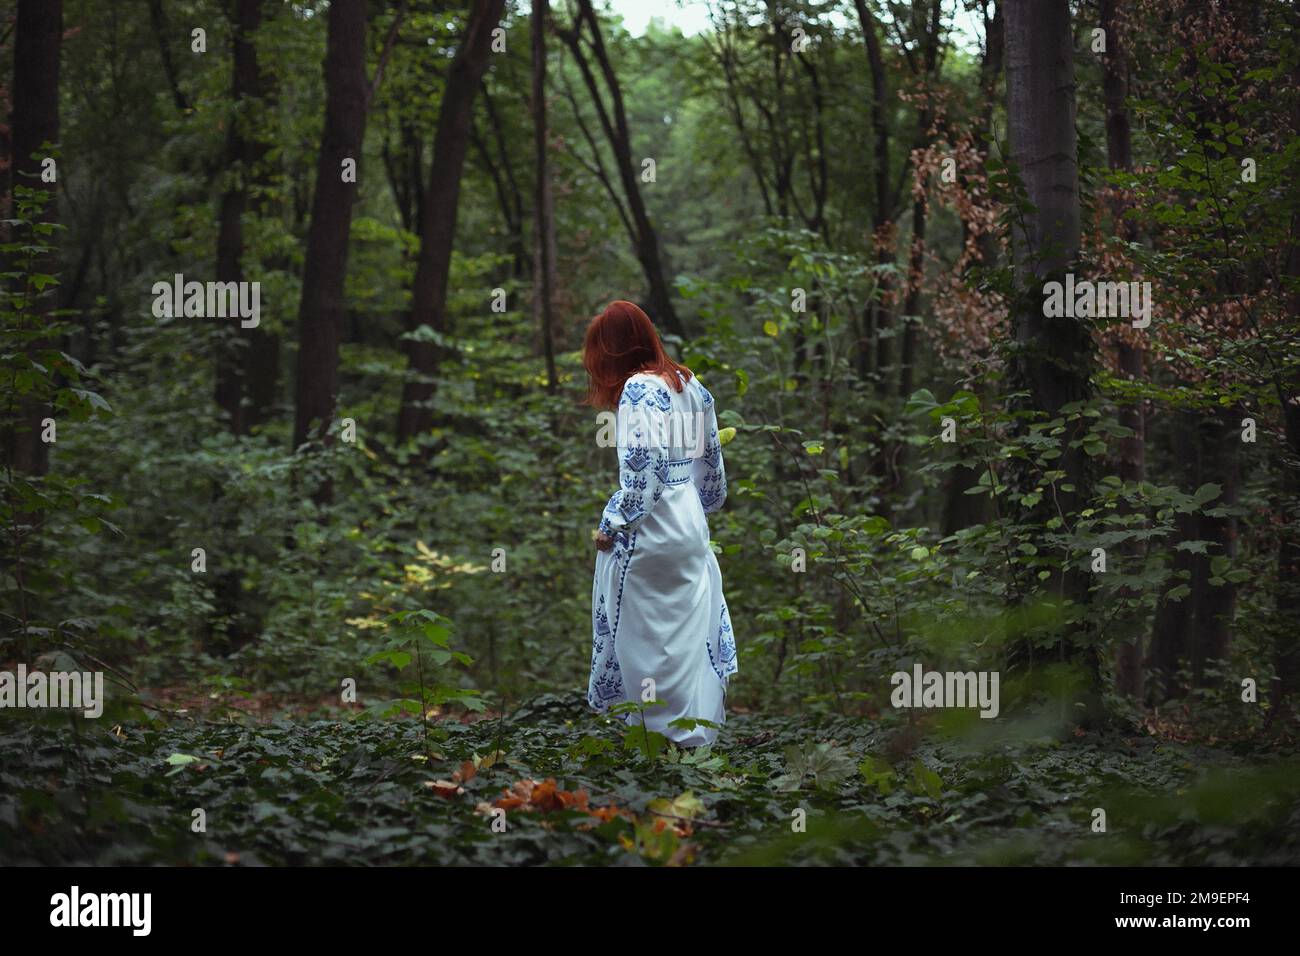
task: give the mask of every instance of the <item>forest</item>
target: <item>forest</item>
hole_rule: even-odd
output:
[[[0,168],[0,862],[8,865],[1263,866],[1300,864],[1300,11],[1285,0],[19,0],[0,16]],[[592,540],[619,473],[588,396],[582,349],[587,324],[613,300],[635,301],[716,401],[729,493],[708,524],[734,627],[737,662],[717,743],[689,750],[625,717],[653,700],[594,713],[583,698],[593,660]]]

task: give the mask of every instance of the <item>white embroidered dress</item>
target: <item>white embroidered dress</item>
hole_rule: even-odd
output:
[[[641,703],[645,678],[654,680],[654,697],[664,705],[644,707],[645,726],[686,747],[713,743],[718,731],[698,724],[693,730],[668,726],[679,718],[700,718],[722,725],[727,679],[737,671],[735,642],[723,594],[719,565],[711,549],[706,515],[721,508],[726,496],[726,480],[712,396],[693,375],[678,393],[656,374],[638,373],[626,381],[619,402],[618,452],[620,488],[609,499],[598,528],[616,542],[608,551],[597,551],[593,588],[593,649],[587,702],[599,712],[624,701]],[[641,714],[630,714],[628,723],[640,723]]]

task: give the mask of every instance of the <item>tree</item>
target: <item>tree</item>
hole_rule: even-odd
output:
[[[499,25],[505,0],[487,0],[475,4],[458,50],[450,68],[439,109],[439,117],[433,143],[433,159],[421,217],[422,233],[406,328],[413,333],[425,326],[441,337],[451,330],[447,307],[448,283],[456,226],[462,172],[470,138],[473,104],[489,62],[493,30]],[[404,385],[397,425],[397,438],[400,443],[427,432],[434,418],[429,403],[435,393],[435,379],[444,354],[438,342],[416,335],[406,343],[410,377]]]
[[[548,389],[554,394],[558,385],[554,353],[554,300],[556,280],[556,241],[552,191],[549,171],[546,92],[546,23],[549,13],[549,0],[533,0],[531,37],[532,51],[531,102],[534,121],[534,164],[535,168],[534,223],[535,262],[533,276],[533,317],[541,331],[547,370]]]
[[[647,283],[651,317],[669,332],[684,337],[685,330],[674,308],[659,246],[658,235],[651,221],[640,190],[633,162],[632,144],[621,87],[604,42],[599,23],[589,0],[578,0],[578,14],[573,27],[556,31],[570,51],[578,67],[596,110],[600,124],[612,152],[626,204],[624,218]],[[584,50],[584,41],[595,61],[605,88],[604,94]],[[607,183],[607,189],[613,194],[612,187]]]
[[[348,257],[348,241],[357,176],[350,173],[360,162],[369,94],[365,70],[366,34],[366,0],[334,0],[329,9],[327,51],[324,67],[326,90],[325,122],[319,152],[304,267],[299,313],[299,340],[293,444],[298,449],[311,439],[326,441],[337,401],[339,348],[343,332],[345,311],[344,288]]]
[[[1106,39],[1106,50],[1102,58],[1107,160],[1111,170],[1129,171],[1132,167],[1131,131],[1126,101],[1128,94],[1128,63],[1117,10],[1121,0],[1101,0],[1099,22]],[[1145,480],[1145,417],[1142,400],[1122,404],[1118,421],[1133,434],[1119,440],[1118,475],[1123,481],[1137,483]],[[1116,688],[1119,693],[1132,699],[1141,699],[1143,693],[1142,644],[1140,635],[1131,640],[1119,642],[1116,648],[1115,663]],[[1122,328],[1117,335],[1116,347],[1120,374],[1134,382],[1144,379],[1144,354],[1137,333]],[[1127,241],[1134,241],[1136,231],[1131,220],[1125,217],[1128,205],[1121,190],[1116,188],[1111,206],[1115,232]],[[1134,541],[1123,551],[1129,559],[1140,560],[1143,549]]]
[[[854,0],[864,37],[872,78],[872,123],[874,150],[874,181],[873,234],[877,249],[877,263],[888,267],[894,260],[894,245],[892,235],[892,203],[889,186],[890,170],[890,131],[887,80],[877,23],[868,0]],[[865,377],[870,370],[872,339],[876,339],[876,360],[878,365],[883,349],[887,363],[888,340],[878,338],[879,331],[887,326],[889,319],[883,300],[889,281],[887,274],[882,274],[880,294],[874,297],[864,320],[865,327],[857,352],[859,375]]]
[[[1055,506],[1066,516],[1077,514],[1088,491],[1087,461],[1081,446],[1080,416],[1071,417],[1063,410],[1090,397],[1094,347],[1089,328],[1079,318],[1045,316],[1045,283],[1060,280],[1076,265],[1080,243],[1080,216],[1072,33],[1068,0],[1006,0],[1007,109],[1010,156],[1024,193],[1015,197],[1012,233],[1016,295],[1014,310],[1013,383],[1028,392],[1030,406],[1051,420],[1061,418],[1065,425],[1058,468],[1065,475],[1055,489]],[[1065,573],[1061,582],[1065,595],[1077,600],[1087,597],[1087,581],[1078,570]]]
[[[903,305],[903,322],[899,377],[899,395],[904,398],[912,394],[919,339],[919,312],[924,274],[924,257],[928,207],[926,193],[930,177],[918,170],[918,192],[913,198],[912,233],[908,260],[907,291]],[[931,0],[927,16],[923,16],[921,55],[919,62],[909,48],[905,48],[907,61],[917,79],[922,83],[921,98],[913,150],[922,150],[928,145],[935,116],[933,104],[942,63],[940,53],[943,30],[941,0]]]
[[[232,25],[231,94],[232,106],[228,129],[225,160],[227,183],[220,200],[216,268],[216,281],[224,283],[238,283],[244,280],[243,259],[245,251],[243,217],[248,207],[248,185],[254,170],[262,161],[269,146],[252,133],[260,118],[255,114],[263,92],[263,81],[258,63],[255,36],[262,19],[262,0],[237,0]],[[219,319],[215,395],[232,433],[243,434],[249,422],[245,412],[246,375],[244,369],[246,354],[256,351],[248,348],[226,319]]]
[[[19,0],[15,27],[14,68],[11,121],[10,203],[18,187],[45,188],[41,175],[51,148],[57,145],[60,137],[59,86],[63,15],[62,0]],[[27,399],[21,403],[5,443],[5,460],[17,471],[38,476],[47,473],[49,465],[48,446],[40,439],[41,423],[49,412],[46,403]],[[56,186],[48,183],[50,198],[41,210],[42,222],[57,223]],[[49,274],[57,273],[57,255],[51,253],[34,264],[39,271]],[[52,295],[40,296],[36,309],[42,314],[52,307]],[[32,352],[48,347],[48,343],[38,339],[28,346]]]

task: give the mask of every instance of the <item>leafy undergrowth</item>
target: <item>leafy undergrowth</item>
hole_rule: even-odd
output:
[[[962,731],[892,720],[734,715],[712,751],[648,753],[618,722],[591,717],[579,699],[542,695],[496,719],[439,722],[428,730],[417,720],[329,719],[256,723],[173,719],[115,725],[7,719],[0,727],[0,863],[178,864],[851,864],[1292,864],[1300,862],[1300,773],[1292,755],[1077,731],[1055,737],[1049,724],[1023,718],[991,730],[976,723]]]

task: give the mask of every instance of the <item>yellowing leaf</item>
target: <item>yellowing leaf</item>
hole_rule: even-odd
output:
[[[703,813],[706,807],[693,793],[690,789],[674,799],[658,798],[649,802],[646,807],[654,814],[684,819],[691,820]]]

